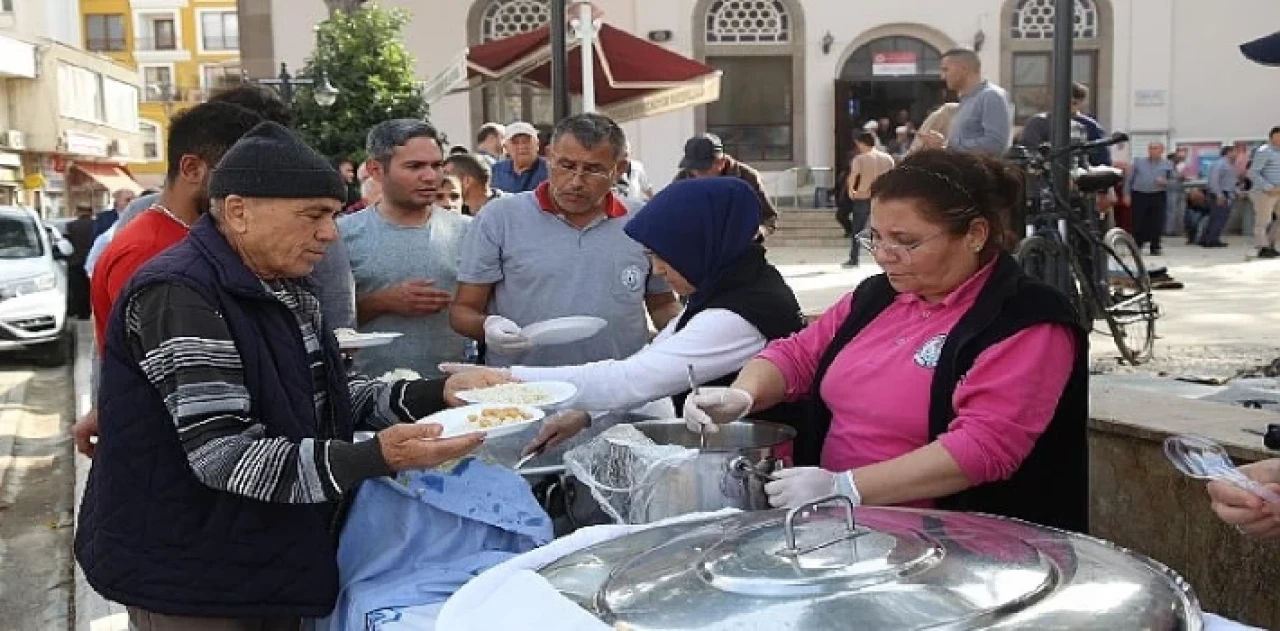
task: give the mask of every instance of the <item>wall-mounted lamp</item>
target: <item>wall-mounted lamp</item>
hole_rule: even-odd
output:
[[[671,41],[673,37],[673,32],[670,30],[652,30],[647,33],[649,41],[657,43],[666,43]]]
[[[821,48],[824,55],[829,54],[830,51],[834,43],[834,37],[830,31],[827,31],[820,40]]]
[[[973,40],[973,48],[975,52],[980,52],[985,42],[985,32],[980,28],[975,34]]]

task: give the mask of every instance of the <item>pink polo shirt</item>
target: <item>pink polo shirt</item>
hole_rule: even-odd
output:
[[[933,369],[946,336],[972,305],[993,271],[994,263],[988,265],[938,303],[931,304],[914,294],[901,294],[838,354],[821,384],[820,395],[832,413],[832,423],[820,458],[823,468],[838,472],[890,460],[925,446],[928,441],[928,412]],[[981,353],[954,392],[952,403],[958,415],[938,439],[974,485],[1006,479],[1015,472],[1051,419],[1073,366],[1075,343],[1071,330],[1064,325],[1042,324],[1025,329]],[[773,342],[758,356],[776,365],[786,378],[788,399],[802,398],[809,393],[819,360],[852,309],[851,296],[846,296],[809,327],[790,337]]]

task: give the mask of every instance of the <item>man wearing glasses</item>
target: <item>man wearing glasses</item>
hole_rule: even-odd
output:
[[[472,218],[434,206],[443,190],[444,156],[436,128],[417,119],[394,119],[376,125],[367,136],[368,169],[371,177],[381,186],[381,199],[364,211],[339,218],[339,231],[348,251],[355,284],[357,327],[362,332],[402,332],[395,344],[363,349],[355,355],[355,368],[373,378],[398,368],[414,370],[425,378],[438,376],[440,362],[456,362],[463,358],[465,340],[451,330],[447,310],[456,284],[461,243]]]
[[[449,315],[454,331],[487,344],[486,364],[493,366],[526,365],[542,366],[569,365],[629,357],[650,340],[647,314],[660,329],[679,311],[679,305],[666,282],[653,273],[644,249],[625,234],[622,228],[634,211],[613,193],[613,186],[625,161],[626,138],[618,124],[599,114],[581,114],[565,118],[554,130],[549,150],[549,179],[533,191],[492,200],[475,220],[464,240],[457,295]],[[540,321],[567,316],[595,316],[608,320],[608,325],[593,337],[575,344],[533,347],[521,328]]]

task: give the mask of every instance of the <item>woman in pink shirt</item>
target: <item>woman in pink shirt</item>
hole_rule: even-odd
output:
[[[766,488],[774,505],[790,506],[837,493],[865,504],[896,504],[995,513],[1073,530],[1087,529],[1087,332],[1068,298],[1025,275],[1002,248],[1010,208],[1021,199],[1019,174],[995,159],[948,150],[926,150],[914,154],[874,183],[869,228],[857,237],[886,273],[868,279],[802,332],[769,345],[728,388],[707,389],[686,401],[683,418],[699,432],[787,400],[810,399],[811,415],[797,426],[796,467],[782,472]]]

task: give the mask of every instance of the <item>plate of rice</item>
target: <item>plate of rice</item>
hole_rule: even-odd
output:
[[[522,405],[542,407],[557,405],[573,398],[577,392],[576,386],[570,382],[552,381],[539,381],[541,382],[510,383],[463,391],[456,394],[459,399],[468,403],[477,404]]]
[[[418,420],[417,423],[437,423],[443,426],[442,438],[462,435],[474,432],[485,432],[490,437],[497,437],[520,432],[529,425],[542,419],[546,415],[541,409],[531,406],[515,405],[476,404],[441,411]]]

